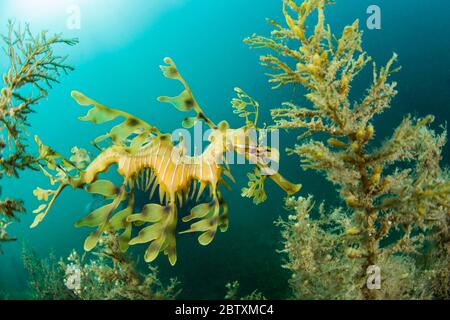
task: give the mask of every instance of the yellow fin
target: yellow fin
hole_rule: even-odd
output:
[[[165,239],[164,238],[160,238],[157,240],[153,241],[146,251],[145,253],[144,260],[149,263],[155,260],[159,254],[161,250],[163,243]]]
[[[199,221],[192,224],[189,230],[183,231],[179,233],[181,234],[197,232],[202,232],[206,231],[210,229],[212,224],[211,221],[211,219],[203,219]]]
[[[103,196],[108,197],[116,196],[120,193],[120,189],[116,187],[113,183],[107,180],[98,180],[93,183],[89,185],[86,187],[86,191],[90,193],[99,194]]]
[[[144,222],[157,222],[161,220],[162,220],[165,209],[166,208],[162,206],[157,204],[148,204],[143,207],[142,213],[138,214],[134,214],[128,217],[127,220],[129,222],[143,221]]]
[[[205,232],[198,237],[198,241],[201,245],[206,246],[210,244],[214,238],[216,232],[212,230],[209,230]]]
[[[226,232],[228,229],[229,225],[228,210],[228,206],[225,201],[222,200],[221,202],[221,206],[223,209],[223,211],[219,217],[219,225],[221,232]]]
[[[182,220],[184,222],[188,222],[194,219],[199,219],[204,217],[211,211],[212,207],[211,203],[204,203],[198,205],[191,210],[190,215],[183,217]]]
[[[129,244],[131,245],[147,243],[148,242],[161,238],[162,232],[162,223],[158,223],[144,228],[139,232],[138,236],[130,240]]]
[[[109,204],[108,204],[95,210],[85,217],[81,219],[75,223],[75,227],[95,227],[105,222],[109,215],[112,211],[114,208],[115,204],[114,202]]]
[[[131,237],[132,229],[132,224],[128,224],[128,225],[125,230],[119,237],[118,239],[119,243],[119,247],[121,251],[121,252],[125,252],[128,250],[129,246],[129,242]]]
[[[86,239],[84,243],[84,250],[87,251],[91,251],[97,244],[99,240],[102,233],[103,232],[99,230],[95,230],[97,231],[92,232]]]
[[[126,227],[128,222],[127,223],[127,219],[132,213],[132,207],[128,207],[116,213],[110,220],[108,225],[113,231],[117,231],[122,229]]]

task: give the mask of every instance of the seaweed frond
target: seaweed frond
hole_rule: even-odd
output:
[[[119,237],[113,233],[103,234],[98,248],[93,252],[91,257],[81,256],[74,250],[66,259],[58,259],[52,254],[46,259],[41,259],[32,251],[25,249],[23,253],[23,260],[30,277],[30,284],[34,298],[50,300],[62,299],[69,300],[150,300],[173,299],[180,293],[179,284],[176,279],[171,279],[167,285],[162,283],[159,278],[157,268],[150,266],[147,274],[139,272],[131,257],[123,253],[120,249]]]
[[[227,291],[225,296],[225,300],[247,300],[245,301],[254,300],[267,300],[261,291],[255,290],[249,294],[244,296],[240,296],[239,294],[240,284],[237,280],[233,282],[227,283],[225,287],[226,287]]]
[[[439,134],[429,127],[434,120],[433,115],[422,118],[406,117],[387,141],[377,147],[373,119],[391,107],[392,99],[397,95],[396,84],[390,77],[401,68],[394,67],[397,57],[395,53],[381,69],[373,63],[373,78],[366,93],[356,102],[351,101],[351,88],[357,76],[372,60],[362,48],[362,33],[357,20],[345,27],[339,37],[333,34],[330,26],[325,25],[325,7],[331,2],[324,0],[306,0],[299,4],[293,0],[285,0],[283,4],[284,25],[269,21],[274,27],[270,37],[255,35],[245,40],[251,47],[267,49],[272,52],[261,57],[262,64],[275,72],[269,73],[270,81],[276,88],[289,84],[299,84],[306,90],[304,107],[297,101],[289,101],[271,112],[276,128],[298,130],[300,143],[288,151],[300,157],[303,169],[321,172],[337,187],[341,199],[346,205],[357,234],[357,251],[352,251],[353,260],[338,260],[352,268],[359,265],[360,272],[354,274],[353,279],[360,287],[362,297],[367,299],[393,297],[393,292],[369,290],[362,280],[366,278],[366,270],[371,266],[384,264],[384,274],[389,274],[403,263],[412,264],[411,268],[421,268],[435,275],[437,269],[430,265],[420,265],[414,262],[424,255],[438,256],[448,263],[450,195],[450,181],[447,169],[441,168],[442,150],[446,142],[446,128]],[[306,269],[302,267],[302,272],[292,266],[288,268],[305,278]],[[292,244],[299,241],[293,232],[285,241]],[[440,292],[448,292],[450,282],[447,276],[444,287]],[[332,274],[323,269],[324,276]],[[321,251],[316,245],[314,251]]]
[[[0,92],[0,179],[5,176],[17,178],[20,171],[27,169],[36,169],[36,158],[27,151],[27,136],[26,127],[30,125],[27,121],[30,113],[34,112],[34,107],[48,96],[48,91],[52,88],[53,84],[58,83],[61,76],[74,69],[65,62],[67,57],[57,55],[54,50],[57,45],[64,45],[71,46],[77,43],[77,39],[66,39],[59,35],[50,36],[45,32],[34,35],[27,24],[24,28],[9,20],[7,34],[2,36],[3,44],[3,51],[8,60],[8,69],[2,74],[3,86]],[[23,201],[12,199],[0,200],[0,215],[8,221],[17,220],[17,213],[24,213]]]
[[[17,177],[19,171],[34,165],[34,158],[26,150],[26,135],[25,128],[28,124],[27,120],[29,113],[34,112],[33,107],[48,96],[48,91],[54,83],[59,83],[60,76],[74,70],[71,66],[65,63],[67,57],[56,55],[53,48],[57,45],[67,45],[71,46],[77,43],[77,39],[66,39],[59,35],[49,37],[45,31],[33,36],[28,25],[23,29],[10,21],[8,25],[8,34],[2,36],[4,44],[4,52],[9,60],[9,70],[3,74],[3,86],[0,97],[0,117],[1,129],[6,134],[7,142],[2,143],[2,158],[0,162],[0,169],[5,175]]]

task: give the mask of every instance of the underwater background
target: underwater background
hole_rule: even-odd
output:
[[[233,126],[241,125],[242,120],[234,115],[230,104],[234,87],[242,88],[261,104],[262,122],[272,123],[269,111],[287,100],[302,102],[302,91],[292,86],[273,91],[267,81],[266,70],[257,63],[261,52],[250,50],[242,40],[253,33],[268,34],[271,29],[264,19],[269,17],[282,22],[281,0],[229,0],[225,1],[189,0],[109,0],[69,1],[35,0],[0,0],[0,31],[5,32],[8,18],[29,23],[34,33],[45,28],[54,33],[63,32],[65,37],[78,37],[81,44],[61,50],[70,56],[68,62],[77,68],[50,92],[48,101],[43,101],[29,118],[29,137],[37,134],[47,144],[66,155],[74,145],[94,151],[88,142],[103,133],[108,126],[96,126],[76,119],[86,110],[77,105],[70,96],[71,90],[79,90],[105,105],[131,113],[158,127],[161,131],[170,132],[180,127],[184,114],[156,101],[156,96],[177,94],[179,85],[163,77],[158,67],[166,56],[173,58],[181,72],[189,83],[205,113],[216,122],[226,120]],[[402,70],[395,76],[399,93],[390,109],[375,124],[378,142],[383,141],[408,113],[419,116],[434,114],[437,119],[435,126],[444,125],[450,116],[450,22],[448,18],[450,2],[445,0],[414,1],[400,0],[338,0],[331,10],[327,9],[327,21],[336,32],[358,17],[364,31],[364,47],[379,65],[384,64],[396,51]],[[223,299],[226,293],[225,284],[238,279],[243,294],[258,289],[268,298],[285,298],[289,294],[288,274],[282,267],[280,230],[272,223],[279,217],[288,215],[283,208],[284,193],[271,183],[267,183],[268,201],[258,206],[240,195],[240,191],[247,183],[248,166],[232,165],[232,171],[237,181],[224,195],[230,207],[230,227],[227,233],[219,233],[208,247],[199,246],[195,236],[177,237],[178,263],[172,268],[165,257],[159,257],[156,262],[164,280],[176,276],[181,283],[180,299]],[[97,200],[80,191],[64,192],[46,219],[37,229],[28,229],[35,216],[30,212],[39,205],[31,192],[38,186],[47,186],[46,178],[37,172],[25,171],[18,180],[2,180],[2,197],[12,196],[25,200],[27,214],[21,216],[21,223],[13,225],[8,231],[20,241],[3,245],[4,254],[0,255],[0,291],[7,292],[11,298],[27,298],[28,280],[21,259],[22,246],[27,245],[45,258],[53,251],[57,257],[67,257],[74,248],[80,252],[89,229],[75,229],[73,223],[91,211]],[[303,183],[302,195],[312,193],[331,204],[339,204],[333,188],[324,178],[300,169],[298,158],[282,153],[280,172],[292,181]],[[382,14],[382,30],[369,30],[365,27],[367,7],[374,4],[380,6]],[[81,10],[81,29],[69,30],[66,26],[69,5],[78,5]],[[369,70],[361,74],[352,91],[357,99],[372,78]],[[282,133],[280,149],[295,144],[296,134]],[[133,247],[130,251],[139,259],[145,249],[145,245]],[[450,152],[448,145],[442,154],[447,166]],[[6,68],[5,61],[0,60],[1,72]]]

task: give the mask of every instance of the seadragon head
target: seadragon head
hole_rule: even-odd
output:
[[[182,140],[176,145],[170,134],[163,134],[155,127],[128,113],[107,107],[76,91],[72,92],[72,96],[81,106],[90,107],[89,112],[79,120],[100,124],[120,118],[125,119],[105,134],[95,139],[92,143],[101,151],[92,161],[84,149],[72,148],[72,156],[68,159],[42,143],[39,138],[35,138],[39,148],[39,160],[42,171],[57,188],[48,190],[37,188],[33,193],[38,199],[45,202],[34,211],[37,215],[31,227],[36,227],[46,217],[57,198],[65,188],[83,189],[89,193],[103,196],[107,201],[106,205],[96,209],[76,223],[76,227],[92,227],[96,229],[85,239],[85,251],[93,250],[104,231],[118,233],[121,250],[126,251],[130,245],[149,243],[144,257],[147,262],[153,261],[161,252],[167,255],[172,266],[177,262],[176,237],[179,215],[188,199],[199,200],[206,197],[207,201],[196,205],[190,212],[181,218],[182,222],[191,224],[187,230],[179,233],[200,233],[198,239],[200,244],[207,245],[214,239],[217,230],[226,231],[228,227],[228,206],[222,197],[220,185],[228,186],[225,176],[233,180],[227,158],[230,153],[239,154],[257,167],[260,186],[268,176],[290,195],[296,193],[302,187],[285,180],[270,164],[279,161],[278,149],[261,145],[252,133],[256,129],[257,103],[241,90],[237,88],[238,98],[232,101],[236,112],[247,121],[242,128],[232,129],[225,120],[217,125],[205,115],[184,79],[171,59],[167,57],[161,69],[167,78],[179,80],[185,89],[178,96],[157,98],[161,102],[170,103],[182,112],[195,112],[194,116],[187,117],[183,122],[184,128],[190,128],[198,121],[203,121],[211,130],[209,144],[200,155],[190,156]],[[149,193],[149,201],[140,212],[135,212],[135,192],[137,188]],[[101,174],[115,164],[117,170],[123,181],[118,186],[108,180],[101,179]],[[244,192],[246,196],[254,196],[252,186]],[[254,111],[245,111],[248,106],[253,107]],[[155,194],[159,195],[159,201],[154,199]],[[251,115],[256,120],[250,121]]]

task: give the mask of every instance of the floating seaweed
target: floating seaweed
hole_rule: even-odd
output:
[[[122,111],[109,108],[96,102],[77,91],[72,91],[72,97],[82,106],[91,107],[86,116],[79,119],[97,124],[108,122],[120,117],[125,120],[107,133],[95,139],[94,143],[102,152],[91,162],[84,150],[75,149],[71,158],[67,159],[44,144],[36,136],[36,141],[39,147],[39,162],[42,170],[50,179],[51,184],[58,186],[56,190],[45,190],[38,188],[33,192],[37,198],[46,201],[34,212],[38,214],[31,227],[36,227],[46,216],[57,198],[66,187],[81,188],[92,194],[99,194],[110,200],[108,204],[94,211],[76,223],[76,227],[96,227],[95,231],[88,236],[84,244],[85,251],[90,251],[95,247],[105,231],[121,232],[119,240],[122,251],[126,251],[129,245],[151,242],[145,254],[145,261],[150,262],[156,259],[160,252],[164,252],[173,266],[176,262],[176,229],[178,221],[178,209],[189,199],[198,199],[209,189],[210,202],[198,204],[181,220],[186,223],[197,219],[189,229],[180,233],[200,232],[198,240],[201,245],[209,245],[219,228],[223,233],[228,227],[228,209],[218,185],[227,185],[224,175],[233,180],[224,156],[225,152],[234,152],[243,156],[274,181],[290,195],[296,193],[301,187],[289,182],[270,166],[271,161],[279,162],[279,150],[257,144],[251,133],[257,125],[247,117],[246,125],[237,129],[231,129],[227,122],[223,121],[217,125],[205,115],[173,61],[167,57],[161,69],[167,78],[178,80],[185,87],[181,94],[175,97],[159,97],[158,101],[169,103],[182,112],[194,111],[197,115],[185,119],[182,125],[186,128],[192,127],[199,119],[211,128],[210,142],[201,155],[189,157],[183,139],[175,146],[170,134],[163,134],[155,127],[142,120]],[[158,188],[160,203],[147,203],[139,213],[134,212],[136,188],[148,192],[150,200]],[[113,164],[117,164],[118,172],[123,179],[122,185],[118,186],[107,180],[99,180],[99,174],[108,170]],[[131,239],[133,224],[141,230],[137,236]],[[249,97],[238,89],[238,97],[235,103]],[[99,144],[107,140],[111,144],[103,150]],[[124,209],[120,209],[121,202],[126,204]],[[252,105],[257,105],[251,100]]]
[[[10,21],[8,25],[8,34],[1,37],[4,43],[4,51],[9,61],[9,68],[3,75],[3,87],[0,92],[0,179],[4,177],[11,177],[18,178],[19,172],[28,169],[36,169],[37,160],[27,150],[26,127],[29,125],[27,121],[28,116],[36,105],[48,95],[48,91],[54,83],[58,83],[61,75],[65,74],[74,69],[65,63],[66,57],[55,55],[54,47],[58,45],[67,45],[71,46],[77,43],[77,39],[65,39],[60,35],[48,37],[46,31],[33,36],[28,25],[23,29]],[[12,221],[18,219],[17,214],[25,212],[23,200],[17,199],[5,199],[0,201],[0,242],[16,240],[8,236],[5,229]]]
[[[331,28],[325,24],[324,7],[332,2],[325,0],[307,0],[299,4],[292,0],[284,0],[283,11],[287,27],[269,20],[274,29],[269,37],[255,35],[245,40],[251,47],[270,49],[273,53],[261,57],[262,64],[274,71],[268,76],[275,89],[288,84],[299,84],[307,90],[305,97],[312,107],[301,107],[293,102],[285,102],[282,108],[271,110],[276,128],[298,129],[302,143],[289,150],[293,154],[300,155],[303,169],[322,172],[336,186],[346,207],[327,211],[321,206],[319,217],[314,213],[313,198],[289,198],[286,205],[294,212],[290,220],[281,222],[288,260],[285,266],[293,272],[292,285],[297,298],[392,298],[449,297],[449,251],[450,183],[448,170],[440,167],[442,149],[446,141],[446,132],[439,134],[429,128],[435,117],[430,116],[418,119],[407,115],[392,136],[379,147],[373,147],[375,129],[372,123],[374,117],[389,108],[396,93],[396,83],[390,80],[391,75],[400,69],[393,67],[397,59],[396,53],[382,69],[373,64],[373,81],[363,99],[353,104],[349,98],[354,79],[372,60],[362,48],[362,34],[357,21],[345,27],[340,37],[333,35]],[[383,290],[370,290],[367,285],[367,272],[372,267],[380,267],[383,279]],[[310,31],[307,22],[315,16],[318,21]],[[419,286],[420,279],[428,282],[424,287]],[[325,135],[329,140],[321,139]]]

